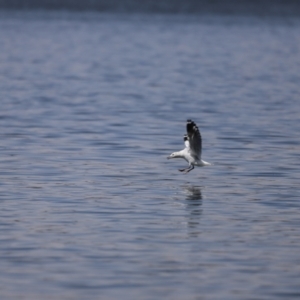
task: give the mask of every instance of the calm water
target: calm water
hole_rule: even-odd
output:
[[[212,16],[167,16],[48,13],[2,13],[0,17],[0,202],[0,287],[1,299],[256,299],[299,299],[300,295],[300,171],[300,53],[300,20],[296,19]],[[187,166],[183,160],[166,160],[167,155],[183,148],[186,118],[193,118],[201,129],[203,140],[203,159],[215,164],[211,167],[199,168],[184,176],[177,169]]]

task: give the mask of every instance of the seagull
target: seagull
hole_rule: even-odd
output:
[[[185,174],[189,172],[194,169],[194,166],[198,166],[200,167],[207,166],[211,165],[211,164],[201,159],[202,141],[200,131],[196,123],[189,119],[186,124],[187,134],[184,135],[184,141],[185,147],[182,151],[172,153],[171,155],[167,157],[168,159],[175,158],[183,158],[189,163],[189,167],[184,169],[179,169],[180,172],[184,172]]]

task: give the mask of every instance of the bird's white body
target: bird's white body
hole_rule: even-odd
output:
[[[185,169],[180,169],[179,171],[187,173],[187,172],[191,171],[194,167],[195,166],[202,167],[211,165],[211,164],[201,159],[202,145],[202,141],[201,137],[200,132],[197,126],[193,121],[189,120],[187,120],[187,135],[184,136],[185,148],[182,150],[177,152],[173,152],[168,158],[181,158],[185,159],[188,163],[189,167]]]
[[[205,160],[195,158],[190,152],[190,149],[188,148],[184,148],[186,149],[180,150],[182,151],[171,153],[175,155],[174,156],[170,158],[182,158],[188,162],[190,166],[191,165],[201,167],[208,166],[212,165],[208,162],[204,161]]]

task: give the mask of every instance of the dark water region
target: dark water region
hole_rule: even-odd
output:
[[[0,0],[0,9],[24,9],[65,10],[69,10],[82,11],[87,10],[92,11],[134,13],[140,12],[147,13],[175,13],[204,14],[237,14],[271,15],[300,15],[300,2],[296,0],[211,0],[127,0],[54,0]]]
[[[296,18],[228,16],[142,15],[52,12],[1,12],[0,17],[0,204],[0,299],[300,299],[300,191],[300,121],[300,74],[300,21]],[[186,118],[193,118],[200,127],[203,139],[203,159],[215,165],[196,169],[185,176],[176,170],[187,166],[183,160],[166,160],[169,153],[182,149]]]

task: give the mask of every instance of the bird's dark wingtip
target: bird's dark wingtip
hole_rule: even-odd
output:
[[[189,133],[193,131],[195,126],[197,129],[197,126],[194,121],[193,122],[190,118],[188,121],[187,119],[187,133]]]

